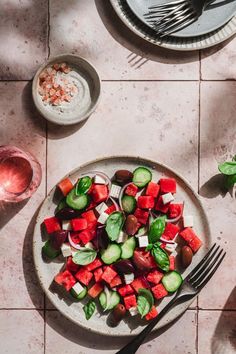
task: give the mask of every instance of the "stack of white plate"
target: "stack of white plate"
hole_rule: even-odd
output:
[[[150,6],[156,5],[167,2],[172,0],[110,0],[113,7],[120,18],[133,32],[148,41],[159,46],[175,50],[182,50],[186,51],[191,50],[197,50],[213,46],[224,41],[236,33],[236,1],[232,0],[217,0],[208,7],[197,21],[170,36],[166,37],[160,41],[150,23],[145,19],[144,14],[147,13]]]

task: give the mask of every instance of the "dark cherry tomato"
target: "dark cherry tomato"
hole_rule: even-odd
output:
[[[140,270],[147,270],[153,268],[155,268],[157,265],[154,259],[150,253],[149,251],[137,250],[136,251],[135,249],[134,254],[132,259],[136,267]]]
[[[116,182],[117,182],[122,185],[123,185],[132,181],[133,175],[133,173],[127,170],[117,170],[115,174],[115,178]]]
[[[125,222],[125,230],[128,235],[134,235],[136,232],[137,231],[138,221],[135,215],[128,215]]]
[[[184,268],[188,267],[191,264],[193,256],[193,253],[191,248],[187,246],[183,246],[181,250],[181,261]]]
[[[123,304],[119,304],[113,309],[112,314],[113,320],[117,323],[121,321],[125,315],[126,314],[126,310],[124,305]]]
[[[60,231],[55,231],[54,233],[49,236],[51,236],[50,238],[51,244],[54,249],[59,250],[62,245],[66,239],[68,234],[68,231],[62,230],[58,230]]]
[[[127,274],[134,273],[135,269],[131,261],[129,260],[121,260],[119,261],[115,263],[114,262],[114,266],[119,273],[123,274]]]
[[[62,209],[57,212],[55,216],[60,219],[63,220],[70,220],[80,215],[80,213],[77,213],[79,212],[71,208],[67,207],[66,207]]]

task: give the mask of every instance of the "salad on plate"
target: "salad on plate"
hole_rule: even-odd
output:
[[[158,306],[162,298],[177,291],[183,282],[180,270],[189,266],[194,255],[201,246],[202,242],[193,229],[194,223],[193,216],[185,213],[184,201],[177,201],[177,184],[175,179],[163,176],[157,181],[153,181],[151,170],[145,167],[140,166],[132,172],[127,170],[118,170],[111,179],[104,173],[100,171],[92,171],[81,175],[74,185],[68,176],[57,185],[62,197],[55,211],[55,215],[47,218],[43,221],[43,226],[48,238],[42,249],[43,258],[52,260],[58,257],[64,257],[64,265],[60,272],[55,275],[54,282],[63,287],[70,297],[75,301],[87,300],[83,308],[87,321],[93,315],[97,307],[111,313],[113,324],[119,323],[125,316],[140,316],[148,321],[152,319],[158,315]],[[181,259],[180,268],[177,271],[177,259]]]

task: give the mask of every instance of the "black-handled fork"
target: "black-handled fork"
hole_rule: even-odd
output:
[[[199,18],[207,6],[216,0],[175,0],[170,2],[149,7],[149,12],[146,14],[144,14],[145,19],[151,23],[157,34],[161,37],[169,35],[180,30],[194,22]]]
[[[115,354],[134,354],[138,349],[148,335],[164,315],[180,300],[190,300],[198,294],[211,278],[214,274],[218,268],[225,257],[226,253],[221,247],[214,244],[205,256],[184,280],[181,286],[174,297],[165,307],[159,314],[156,318],[151,321],[135,338],[119,351]]]

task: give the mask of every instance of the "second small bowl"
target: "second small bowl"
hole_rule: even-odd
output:
[[[39,68],[35,75],[32,86],[32,91],[33,99],[37,109],[43,117],[52,122],[61,125],[70,125],[78,123],[88,118],[95,109],[98,103],[101,91],[101,84],[99,76],[96,70],[88,61],[81,57],[69,54],[64,54],[52,58]],[[67,99],[57,104],[51,104],[45,95],[39,90],[43,91],[41,86],[44,74],[46,69],[53,70],[53,66],[58,64],[59,65],[63,64],[64,62],[72,71],[64,73],[58,78],[66,79],[66,82],[75,87],[75,93]],[[60,95],[60,91],[49,82],[45,87],[48,85],[47,92],[51,89],[55,95]],[[58,86],[58,81],[56,85]]]

